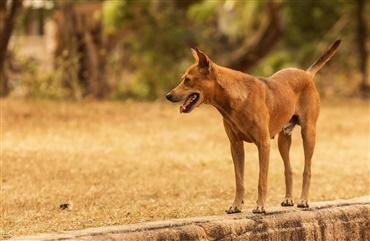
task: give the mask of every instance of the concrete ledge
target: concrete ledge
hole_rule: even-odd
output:
[[[325,240],[329,241],[334,240],[353,240],[370,241],[370,195],[355,199],[311,203],[311,207],[307,209],[299,209],[296,207],[283,207],[267,208],[267,215],[253,215],[250,209],[238,214],[171,220],[128,225],[96,228],[91,228],[78,231],[70,231],[36,235],[32,236],[13,237],[9,240],[40,240],[44,241],[71,240],[109,240],[113,241],[150,240],[248,240],[253,241],[266,240],[303,241],[308,240],[321,241]]]

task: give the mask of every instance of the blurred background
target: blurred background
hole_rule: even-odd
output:
[[[193,61],[190,48],[197,46],[218,64],[259,76],[267,76],[284,67],[297,67],[306,69],[337,39],[343,38],[344,42],[335,56],[319,73],[315,80],[321,96],[325,98],[338,97],[342,98],[355,97],[368,98],[370,93],[368,67],[369,55],[368,26],[370,15],[369,2],[364,0],[342,1],[232,1],[228,0],[212,1],[193,0],[183,1],[163,1],[159,0],[147,1],[124,0],[88,1],[52,0],[0,0],[0,57],[1,97],[8,97],[74,100],[93,99],[124,100],[130,99],[141,100],[153,100],[162,97],[180,81],[180,76]]]
[[[205,106],[189,115],[178,115],[178,106],[165,102],[165,94],[179,83],[184,71],[195,61],[189,48],[200,47],[215,63],[258,76],[268,76],[285,67],[296,67],[306,69],[337,39],[343,39],[343,43],[330,61],[316,74],[315,82],[322,98],[313,172],[311,201],[346,199],[369,195],[369,35],[370,1],[358,0],[272,1],[132,0],[81,1],[77,0],[0,0],[0,80],[1,168],[0,188],[2,197],[0,239],[23,235],[161,220],[223,214],[234,195],[234,176],[228,140],[223,130],[222,117],[214,108]],[[283,198],[284,190],[283,170],[276,141],[272,141],[268,200],[269,206],[277,206]],[[258,157],[255,145],[246,145],[248,177],[246,181],[245,209],[254,207],[258,177]],[[294,188],[297,196],[301,187],[303,149],[299,130],[294,135],[291,155],[295,181]],[[68,204],[74,210],[61,210],[60,206]]]

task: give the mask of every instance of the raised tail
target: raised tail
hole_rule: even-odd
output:
[[[342,41],[340,38],[339,40],[335,41],[325,52],[314,64],[312,64],[306,72],[310,74],[313,78],[316,73],[335,53]]]

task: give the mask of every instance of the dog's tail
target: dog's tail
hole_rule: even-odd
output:
[[[310,66],[308,70],[306,72],[310,74],[313,78],[316,73],[335,53],[342,41],[340,38],[339,40],[335,41],[325,52],[314,64]]]

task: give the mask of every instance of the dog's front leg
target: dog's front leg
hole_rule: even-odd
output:
[[[235,134],[233,130],[228,122],[224,119],[224,124],[225,130],[230,141],[231,152],[234,165],[235,174],[236,188],[236,192],[234,201],[231,207],[225,211],[229,214],[241,212],[243,204],[244,204],[243,199],[245,190],[244,189],[244,145],[243,141],[238,138],[236,132]]]
[[[234,201],[231,207],[227,210],[225,211],[229,214],[242,212],[241,211],[244,203],[243,200],[245,190],[244,189],[244,146],[243,141],[239,141],[235,142],[231,142],[231,152],[234,165],[235,174],[236,188],[236,192]]]
[[[256,143],[258,148],[259,156],[259,177],[258,190],[258,194],[257,207],[251,212],[256,213],[265,213],[266,200],[267,190],[268,169],[269,165],[270,147],[270,142],[268,139],[264,141],[259,143]]]

